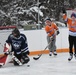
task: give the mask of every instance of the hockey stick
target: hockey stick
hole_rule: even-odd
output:
[[[38,60],[42,55],[45,50],[47,49],[50,44],[51,44],[52,40],[51,41],[45,48],[41,53],[41,54],[38,55],[38,57],[33,57],[34,60]]]

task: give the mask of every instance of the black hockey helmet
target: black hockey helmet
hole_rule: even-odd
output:
[[[19,28],[15,28],[12,32],[12,34],[13,36],[18,38],[20,35],[20,31],[17,29]]]
[[[47,21],[53,21],[49,18],[45,19],[45,21],[49,20]]]

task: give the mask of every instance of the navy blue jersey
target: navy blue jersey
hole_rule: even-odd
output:
[[[24,34],[20,34],[20,37],[18,38],[14,37],[11,33],[8,37],[9,38],[5,41],[10,44],[11,44],[11,51],[13,51],[17,54],[20,54],[22,52],[27,52],[28,50],[28,45],[26,36]]]

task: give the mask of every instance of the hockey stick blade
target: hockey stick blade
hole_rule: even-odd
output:
[[[46,48],[42,51],[40,52],[42,53],[37,56],[39,57],[33,57],[34,60],[38,60],[42,55],[45,50],[47,49],[51,42],[45,47]],[[51,41],[52,41],[52,40],[51,39]]]
[[[40,57],[35,58],[37,57],[33,57],[34,60],[38,60]]]
[[[39,57],[33,57],[34,60],[38,60],[41,56],[43,54],[39,55],[37,56]]]

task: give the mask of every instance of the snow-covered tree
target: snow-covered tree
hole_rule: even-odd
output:
[[[64,7],[67,9],[68,8],[75,8],[76,6],[76,0],[39,0],[39,4],[38,5],[38,0],[0,0],[0,25],[19,25],[24,24],[25,25],[31,23],[35,23],[33,22],[38,23],[38,15],[39,17],[39,22],[42,23],[43,23],[45,18],[48,17],[55,18],[56,20],[60,20],[59,19],[60,12],[63,6]],[[23,22],[25,23],[22,23]]]

